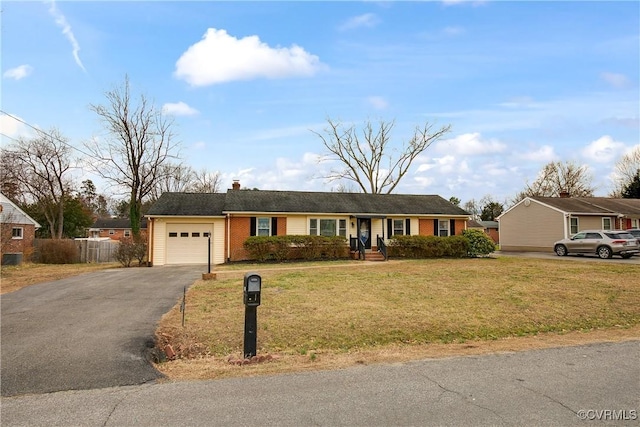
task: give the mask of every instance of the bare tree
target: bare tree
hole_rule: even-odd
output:
[[[625,188],[634,182],[635,178],[640,172],[640,146],[638,146],[632,151],[622,156],[616,163],[614,173],[614,188],[610,195],[612,197],[622,197],[622,193]]]
[[[95,138],[85,145],[94,158],[92,162],[93,170],[103,178],[120,187],[128,190],[130,203],[130,222],[135,237],[139,234],[142,205],[144,199],[151,195],[158,182],[168,171],[162,167],[176,157],[177,144],[172,131],[173,120],[162,114],[161,109],[157,108],[144,94],[135,101],[131,94],[129,79],[126,75],[123,85],[105,93],[107,101],[105,105],[90,104],[90,109],[98,115],[106,131],[105,141]]]
[[[188,186],[188,191],[199,193],[216,193],[220,192],[221,186],[221,174],[217,171],[215,172],[209,171],[205,168],[198,171],[194,171],[194,175],[191,183],[189,187]]]
[[[192,184],[195,178],[195,173],[191,167],[180,164],[167,163],[162,165],[160,168],[161,173],[159,178],[151,193],[152,199],[157,200],[163,192],[181,192],[190,191],[189,188]]]
[[[39,132],[37,137],[29,139],[21,138],[8,148],[2,150],[2,179],[4,188],[6,182],[10,182],[19,188],[20,203],[35,203],[42,212],[47,222],[52,238],[62,238],[64,222],[64,202],[70,192],[70,183],[67,176],[72,166],[71,148],[67,140],[57,129],[53,128],[47,132]]]
[[[561,162],[551,162],[544,166],[537,178],[531,185],[527,183],[525,190],[517,194],[514,200],[514,203],[519,201],[527,197],[537,196],[542,197],[557,197],[565,193],[573,197],[592,197],[594,193],[595,189],[592,185],[592,176],[585,165],[579,165],[573,162]]]
[[[313,132],[321,138],[325,148],[330,152],[327,159],[337,160],[342,164],[343,168],[339,170],[331,170],[329,175],[325,177],[331,181],[342,179],[352,181],[358,185],[364,193],[391,193],[407,172],[415,158],[423,152],[433,143],[450,131],[451,125],[444,126],[437,130],[433,131],[433,124],[425,123],[423,127],[416,127],[413,136],[398,152],[390,143],[391,139],[391,131],[395,125],[395,121],[387,122],[380,120],[376,127],[369,121],[365,122],[362,132],[358,132],[354,126],[346,127],[340,123],[327,119],[328,125],[323,134]]]

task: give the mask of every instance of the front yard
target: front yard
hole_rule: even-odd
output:
[[[184,329],[178,305],[164,317],[157,332],[159,346],[171,345],[178,355],[177,360],[156,365],[171,378],[208,378],[313,369],[326,369],[364,363],[401,360],[485,349],[495,351],[533,346],[542,342],[574,343],[589,335],[595,340],[640,338],[640,266],[602,263],[580,263],[557,260],[499,257],[482,259],[440,259],[359,263],[257,265],[244,267],[261,273],[263,281],[262,304],[258,309],[258,354],[269,354],[277,358],[271,362],[239,366],[229,365],[228,357],[239,358],[243,347],[244,307],[242,303],[242,272],[235,266],[217,268],[218,280],[197,282],[187,294]]]

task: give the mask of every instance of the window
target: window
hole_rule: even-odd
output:
[[[571,235],[578,233],[579,228],[578,223],[578,218],[572,217],[570,219],[570,234],[573,234]]]
[[[208,232],[204,232],[203,235],[203,237],[209,237],[210,235],[210,233]]]
[[[111,229],[110,229],[108,234],[110,235],[114,235],[115,234],[115,230]]]
[[[439,220],[438,223],[439,228],[438,232],[438,236],[445,237],[449,235],[449,221],[447,220]]]
[[[177,232],[170,232],[169,235],[169,237],[177,237]]]
[[[23,239],[23,228],[21,227],[16,227],[12,228],[12,239]]]
[[[130,237],[131,231],[129,230],[124,230],[124,237]]]
[[[346,238],[347,232],[347,219],[317,219],[313,218],[309,220],[309,235],[319,235],[329,237],[337,236],[338,235]]]
[[[180,235],[180,237],[189,237],[189,233],[187,232],[181,232]]]
[[[631,219],[631,227],[629,228],[638,228],[638,219]]]
[[[340,219],[339,222],[339,235],[346,238],[346,234],[347,222],[345,219]]]
[[[271,219],[267,217],[260,217],[262,218],[257,218],[257,236],[270,236],[271,234],[270,226],[271,224]]]
[[[191,236],[194,237],[200,237],[200,233],[198,232],[192,232]]]
[[[605,217],[606,218],[602,218],[603,229],[606,230],[611,230],[612,228],[611,222],[611,218]]]
[[[332,219],[320,219],[320,235],[328,237],[336,236],[336,220]]]
[[[405,221],[402,219],[394,219],[393,222],[393,235],[404,235],[404,227]]]

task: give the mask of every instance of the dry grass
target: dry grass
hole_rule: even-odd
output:
[[[27,286],[74,276],[93,271],[111,268],[116,268],[121,265],[117,263],[81,264],[63,264],[61,265],[26,263],[16,266],[2,266],[1,272],[0,289],[0,294],[12,292]]]
[[[206,378],[308,369],[326,369],[359,363],[369,363],[424,357],[449,351],[500,351],[500,343],[523,346],[526,340],[541,343],[541,337],[568,336],[573,330],[585,337],[584,331],[606,330],[605,335],[621,339],[640,336],[640,287],[637,283],[640,266],[602,263],[587,264],[563,261],[504,257],[495,259],[396,261],[381,263],[337,263],[329,265],[306,265],[300,270],[288,265],[280,269],[269,266],[247,266],[263,276],[262,306],[258,310],[258,352],[278,356],[274,362],[238,367],[225,362],[229,355],[238,356],[242,353],[244,308],[242,304],[242,271],[235,268],[218,271],[218,281],[198,281],[188,292],[185,329],[180,326],[181,315],[176,307],[163,318],[158,334],[161,345],[171,343],[181,360],[161,364],[157,367],[171,378]]]

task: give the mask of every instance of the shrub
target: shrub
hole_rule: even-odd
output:
[[[332,237],[301,235],[287,235],[283,236],[251,236],[242,244],[248,253],[250,258],[260,262],[272,260],[280,262],[295,259],[313,260],[314,259],[335,259],[348,257],[349,249],[344,237],[337,236]]]
[[[116,260],[126,267],[130,267],[131,263],[134,259],[138,260],[138,266],[142,265],[146,256],[147,250],[147,242],[142,238],[138,237],[136,238],[122,238],[115,253]]]
[[[450,236],[446,237],[432,236],[394,236],[389,243],[388,250],[389,256],[408,258],[424,258],[455,257],[457,258],[466,256],[468,251],[468,242],[463,236]]]
[[[37,261],[46,264],[69,264],[76,263],[79,257],[78,248],[73,240],[65,239],[43,239],[39,241]]]
[[[488,255],[496,250],[496,246],[492,239],[483,232],[484,231],[473,229],[463,230],[463,236],[468,240],[469,244],[469,248],[468,253],[470,257],[484,256]]]

